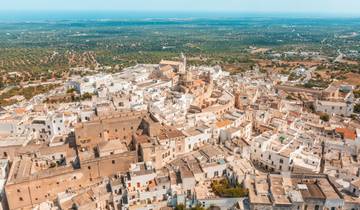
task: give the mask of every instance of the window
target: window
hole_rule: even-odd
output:
[[[115,164],[115,160],[112,160],[112,164]]]
[[[283,163],[283,159],[281,159],[278,161],[282,164]]]
[[[91,166],[88,166],[89,171],[91,168]]]
[[[18,200],[23,201],[23,198],[21,197],[18,198],[20,199]]]

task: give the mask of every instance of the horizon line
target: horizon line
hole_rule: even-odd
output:
[[[224,18],[232,18],[248,16],[254,16],[266,18],[276,17],[287,18],[350,18],[348,19],[360,18],[360,13],[331,12],[321,11],[317,12],[311,11],[312,12],[302,11],[291,12],[279,11],[252,11],[230,10],[160,10],[144,10],[122,9],[105,9],[101,10],[83,9],[16,9],[0,9],[1,13],[8,13],[6,14],[0,14],[0,20],[4,18],[6,19],[7,15],[10,15],[14,17],[20,17],[26,15],[30,13],[39,15],[49,13],[67,13],[71,14],[76,12],[84,14],[85,13],[89,13],[105,15],[106,12],[113,13],[117,12],[134,13],[134,15],[138,15],[141,13],[145,13],[142,18],[146,18],[146,13],[152,16],[147,18],[156,18],[156,16],[163,18],[162,15],[169,15],[169,13],[174,13],[172,17],[166,17],[169,18],[177,18],[176,15],[184,15],[188,14],[195,15],[187,18],[220,18],[219,15]],[[110,16],[105,19],[118,19],[118,17],[111,18]],[[123,15],[129,15],[128,13]],[[49,18],[48,16],[43,18]]]
[[[166,13],[173,12],[190,13],[195,12],[208,13],[212,12],[219,13],[223,13],[227,12],[232,13],[254,13],[273,14],[273,13],[288,14],[339,14],[360,15],[360,12],[349,12],[327,11],[295,11],[297,12],[292,11],[286,12],[288,11],[280,11],[282,10],[276,11],[277,10],[270,11],[252,10],[254,11],[246,10],[173,10],[163,9],[151,10],[153,9],[148,10],[144,9],[99,9],[101,10],[95,9],[1,9],[0,7],[0,11],[5,12],[168,12]]]

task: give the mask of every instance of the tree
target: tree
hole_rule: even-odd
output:
[[[295,98],[293,96],[289,95],[287,95],[286,98],[286,100],[295,100]]]
[[[88,93],[84,93],[81,97],[82,100],[87,100],[92,98],[92,94]]]
[[[329,115],[325,113],[321,115],[320,118],[322,120],[326,122],[328,122],[330,119]]]
[[[310,111],[314,113],[315,112],[315,108],[314,104],[310,104],[309,107],[309,109],[312,110]]]
[[[198,205],[195,206],[197,207],[192,207],[191,210],[206,210],[202,207],[200,207],[202,206],[198,204]]]
[[[355,90],[354,93],[355,98],[360,98],[360,90]]]
[[[222,179],[224,180],[215,180],[211,183],[211,187],[215,194],[221,197],[233,197],[231,198],[238,197],[245,197],[248,195],[248,191],[246,189],[239,185],[233,186],[232,187],[227,179]]]
[[[356,113],[360,113],[360,102],[358,105],[357,103],[354,107],[354,112]]]
[[[206,209],[209,210],[221,210],[221,208],[217,206],[213,205],[212,205],[208,208]]]
[[[75,92],[76,90],[73,88],[71,88],[67,90],[67,93],[70,94]]]
[[[186,209],[184,204],[180,204],[176,206],[175,209],[176,210],[185,210]]]

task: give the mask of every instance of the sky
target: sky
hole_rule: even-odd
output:
[[[190,12],[195,11],[202,11],[207,12],[211,11],[226,12],[247,12],[270,13],[319,13],[342,14],[351,14],[360,15],[360,0],[0,0],[0,10],[5,10],[9,11],[18,10],[37,10],[35,11],[43,10],[47,11],[60,10],[82,10],[86,11],[91,10],[103,10],[150,11],[186,11]]]

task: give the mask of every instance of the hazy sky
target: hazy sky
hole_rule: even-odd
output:
[[[0,10],[122,10],[155,11],[171,10],[172,11],[230,11],[253,12],[271,12],[294,13],[317,13],[350,14],[360,14],[360,0],[0,0]]]

